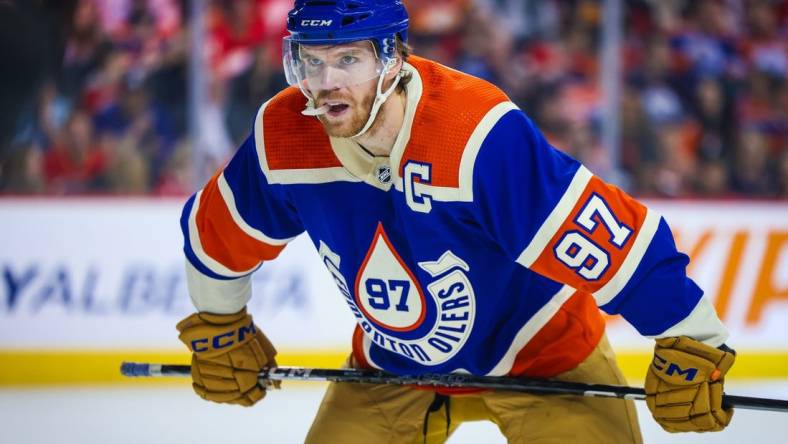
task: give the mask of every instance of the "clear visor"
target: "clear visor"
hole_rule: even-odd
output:
[[[336,45],[313,45],[301,44],[291,41],[289,37],[284,39],[283,46],[283,62],[288,83],[293,86],[297,86],[313,97],[317,92],[355,86],[377,79],[390,63],[389,59],[382,60],[377,56],[374,44],[369,40]]]

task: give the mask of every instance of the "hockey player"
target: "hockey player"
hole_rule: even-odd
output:
[[[189,290],[198,312],[178,323],[181,340],[193,351],[192,373],[195,391],[206,400],[250,406],[266,395],[255,376],[261,367],[275,365],[275,349],[244,309],[250,297],[250,276],[263,262],[273,260],[291,239],[306,231],[357,322],[349,365],[401,374],[436,373],[525,376],[607,384],[625,384],[604,333],[604,322],[598,309],[625,317],[642,335],[656,339],[655,355],[645,377],[649,408],[657,422],[668,431],[713,431],[725,428],[733,412],[721,404],[724,377],[735,356],[724,344],[727,334],[708,299],[684,271],[689,259],[677,251],[667,223],[655,212],[596,177],[576,161],[551,147],[533,124],[498,88],[481,80],[407,53],[407,13],[399,0],[297,1],[288,18],[283,60],[290,87],[261,106],[250,135],[231,161],[186,203],[182,217]],[[510,442],[641,442],[634,403],[615,399],[533,395],[500,391],[430,391],[407,387],[332,383],[306,439],[307,443],[442,442],[461,422],[486,419],[495,422]]]

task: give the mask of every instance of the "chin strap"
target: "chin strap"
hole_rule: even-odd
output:
[[[380,76],[377,83],[376,97],[373,103],[368,120],[362,129],[350,138],[357,138],[365,134],[371,127],[375,120],[380,109],[385,102],[394,91],[399,83],[403,74],[401,70],[395,77],[393,82],[386,92],[382,92],[383,81],[384,81],[386,75],[395,63],[396,63],[397,59],[390,59],[383,72]]]

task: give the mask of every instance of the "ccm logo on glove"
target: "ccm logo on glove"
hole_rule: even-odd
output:
[[[677,373],[679,375],[684,375],[686,381],[690,381],[694,380],[698,372],[698,368],[688,368],[685,370],[681,369],[676,363],[670,363],[665,359],[658,355],[655,355],[652,363],[653,367],[660,371],[664,372],[668,376],[672,376]],[[716,381],[716,378],[711,379]],[[667,369],[665,368],[667,364]]]
[[[724,390],[724,377],[735,361],[735,352],[730,348],[723,346],[716,348],[685,336],[662,338],[656,340],[654,357],[648,370],[644,386],[647,405],[655,420],[668,432],[687,432],[718,431],[724,429],[729,423],[733,413],[733,409],[722,405]]]
[[[191,341],[191,348],[195,353],[204,352],[210,350],[207,344],[210,344],[213,349],[220,349],[231,346],[236,343],[235,339],[236,333],[238,338],[236,342],[243,342],[247,334],[252,335],[256,333],[255,325],[250,321],[249,325],[240,327],[237,331],[230,331],[214,336],[211,338],[199,338]]]

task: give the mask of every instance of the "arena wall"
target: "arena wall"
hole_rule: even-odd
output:
[[[182,199],[111,199],[107,198],[41,199],[0,198],[0,385],[122,383],[117,369],[122,360],[186,363],[190,357],[177,339],[175,323],[192,311],[184,280],[178,221]],[[653,201],[648,204],[662,213],[674,229],[679,247],[693,258],[688,273],[707,291],[732,334],[729,344],[739,351],[739,359],[731,374],[732,378],[788,378],[788,203],[762,202]],[[280,350],[280,365],[339,367],[347,355],[354,321],[309,240],[304,235],[290,244],[276,261],[264,265],[254,276],[254,296],[249,306],[256,320]],[[634,382],[640,381],[650,358],[651,341],[641,337],[622,318],[608,318],[608,333],[617,350],[623,369]]]

